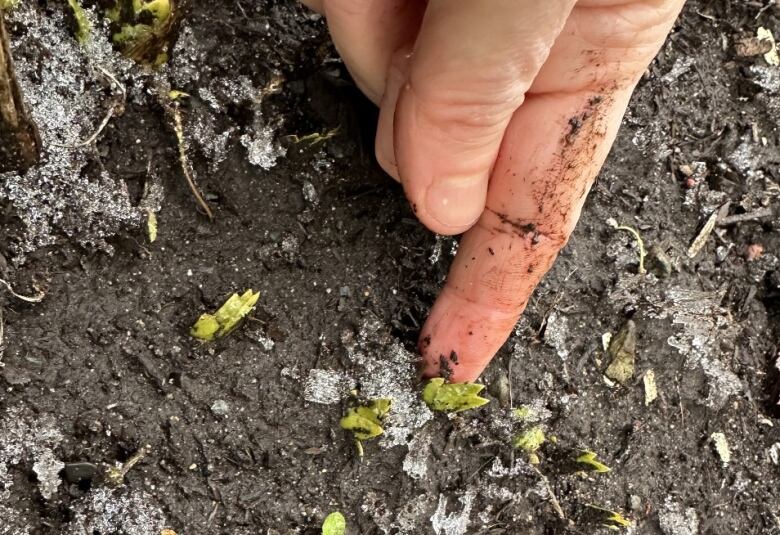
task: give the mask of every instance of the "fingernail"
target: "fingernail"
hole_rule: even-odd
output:
[[[426,209],[431,216],[444,226],[454,228],[468,228],[478,219],[485,207],[488,177],[481,175],[469,176],[452,177],[435,182],[427,191],[426,198]]]

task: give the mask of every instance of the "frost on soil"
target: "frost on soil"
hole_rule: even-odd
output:
[[[132,205],[124,182],[116,180],[103,171],[88,170],[95,158],[93,146],[68,148],[89,137],[106,114],[112,102],[110,83],[99,71],[100,66],[122,80],[133,66],[114,52],[101,29],[101,23],[88,11],[94,30],[87,45],[83,48],[67,30],[68,24],[61,9],[39,10],[34,3],[22,2],[10,15],[11,23],[22,25],[25,29],[14,37],[12,47],[24,53],[16,54],[16,73],[29,108],[39,128],[43,150],[41,163],[24,174],[6,173],[0,175],[0,200],[9,201],[25,227],[25,235],[15,250],[22,262],[24,253],[56,242],[55,234],[60,232],[84,245],[111,250],[105,239],[120,230],[139,226],[142,220],[141,209]]]
[[[414,435],[413,431],[419,429],[432,418],[432,413],[422,401],[417,386],[416,357],[402,346],[399,341],[384,333],[382,324],[375,316],[369,316],[363,323],[357,338],[351,333],[345,335],[342,341],[347,350],[347,355],[358,371],[356,377],[350,377],[341,372],[319,369],[311,369],[304,387],[304,397],[309,401],[327,404],[338,403],[356,384],[360,385],[360,395],[367,399],[387,398],[392,400],[392,407],[384,422],[384,433],[379,440],[383,448],[410,444],[409,437]],[[409,462],[418,465],[423,461],[419,459]]]
[[[708,379],[709,389],[706,403],[710,408],[720,409],[729,397],[740,392],[742,387],[740,380],[724,363],[721,346],[722,340],[734,340],[738,333],[738,328],[726,310],[720,306],[723,297],[722,292],[708,292],[678,288],[672,288],[666,292],[666,300],[656,313],[661,318],[671,317],[674,324],[682,326],[682,330],[668,339],[668,343],[686,357],[686,365],[690,368],[701,367]]]
[[[442,494],[439,498],[437,509],[431,518],[431,522],[434,532],[438,535],[466,535],[470,521],[469,519],[476,494],[476,490],[472,487],[467,490],[459,499],[462,507],[460,511],[447,513],[447,506],[448,498]]]
[[[659,521],[661,529],[665,535],[698,535],[699,531],[699,521],[696,511],[692,508],[685,508],[678,503],[667,500],[659,511]]]
[[[12,493],[13,477],[9,471],[10,467],[24,463],[27,468],[32,468],[38,476],[39,488],[43,497],[48,500],[54,495],[60,483],[59,471],[63,465],[56,457],[53,451],[62,440],[62,435],[55,425],[53,419],[48,416],[37,418],[28,410],[21,407],[12,407],[7,409],[0,420],[0,502],[8,500]]]
[[[238,141],[246,150],[248,160],[251,164],[267,170],[275,166],[279,158],[285,156],[285,150],[276,139],[276,132],[281,127],[282,117],[270,120],[262,115],[261,106],[263,98],[275,90],[273,82],[270,87],[259,87],[245,75],[215,76],[202,80],[202,65],[206,62],[207,50],[219,48],[220,44],[212,42],[215,36],[196,36],[191,28],[185,24],[182,29],[173,50],[173,58],[171,64],[171,80],[177,90],[197,87],[197,97],[208,106],[193,106],[188,114],[185,133],[195,141],[199,148],[210,161],[212,173],[226,159],[232,141]],[[253,117],[251,125],[243,132],[226,119],[228,105],[249,105]]]
[[[156,504],[151,496],[143,491],[111,490],[104,488],[99,488],[89,493],[76,505],[72,509],[73,518],[65,535],[91,535],[95,533],[121,533],[125,535],[140,535],[159,534],[165,525],[165,517],[160,507]]]

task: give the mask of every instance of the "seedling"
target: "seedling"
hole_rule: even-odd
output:
[[[227,300],[214,314],[203,313],[190,330],[190,334],[194,337],[206,341],[211,341],[225,336],[230,333],[247,314],[252,311],[260,295],[248,288],[241,296],[234,293]]]
[[[106,481],[111,485],[118,487],[124,484],[124,478],[129,471],[141,460],[145,457],[149,450],[149,446],[140,449],[134,454],[124,463],[117,463],[113,466],[107,468],[105,472]]]
[[[646,272],[644,265],[644,260],[647,255],[645,248],[644,243],[638,230],[632,227],[624,225],[619,225],[614,218],[610,218],[606,221],[608,225],[617,230],[627,231],[633,235],[636,241],[639,254],[639,265],[638,270],[639,274],[645,274]]]
[[[576,462],[585,465],[587,469],[599,473],[605,473],[610,471],[609,467],[598,460],[597,455],[595,452],[588,450],[583,450],[581,454],[576,458]]]
[[[316,132],[302,136],[294,135],[290,135],[286,137],[287,140],[294,144],[306,143],[308,148],[323,142],[333,137],[338,134],[340,130],[340,126],[336,127],[323,133]]]
[[[490,401],[477,395],[484,389],[484,385],[478,384],[455,384],[445,383],[444,378],[432,378],[426,385],[423,390],[422,395],[424,401],[433,411],[448,412],[459,412],[479,407],[486,404]]]
[[[380,399],[373,400],[367,404],[351,408],[347,411],[344,417],[341,418],[340,423],[341,428],[352,432],[355,438],[358,455],[362,458],[363,452],[362,441],[375,438],[383,434],[384,430],[380,424],[389,411],[391,406],[391,399]]]
[[[118,25],[119,30],[112,37],[113,42],[120,46],[122,53],[140,63],[158,66],[166,62],[168,58],[167,49],[167,38],[173,26],[176,13],[174,0],[115,0],[114,4],[105,11],[107,18]]]
[[[541,427],[537,426],[534,426],[515,437],[513,443],[516,448],[521,450],[528,454],[530,464],[539,464],[539,458],[536,452],[546,440],[545,434]]]
[[[346,531],[346,520],[342,513],[338,512],[331,512],[325,519],[322,525],[322,529],[321,531],[322,535],[344,535]]]
[[[75,37],[80,44],[83,44],[87,42],[90,36],[91,29],[91,25],[82,6],[81,5],[78,0],[68,0],[68,3],[73,13],[75,19],[76,25]]]
[[[586,504],[586,507],[595,515],[595,521],[599,523],[604,527],[616,531],[633,526],[631,521],[618,512],[609,510],[592,504]]]

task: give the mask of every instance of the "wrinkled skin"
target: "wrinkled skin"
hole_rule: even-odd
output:
[[[304,0],[306,4],[324,14],[335,44],[360,89],[381,107],[376,139],[377,160],[402,185],[416,215],[430,229],[441,234],[465,233],[444,286],[423,328],[419,346],[426,376],[446,375],[452,381],[474,381],[508,337],[540,279],[548,271],[575,226],[587,194],[610,149],[634,87],[662,45],[685,0],[362,0]]]

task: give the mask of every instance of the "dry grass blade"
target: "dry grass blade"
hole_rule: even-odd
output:
[[[38,303],[42,301],[45,296],[45,292],[40,292],[34,296],[27,296],[16,293],[8,282],[0,278],[0,284],[4,285],[10,294],[19,299],[26,302],[33,303]]]
[[[186,145],[184,137],[182,114],[179,105],[175,102],[170,105],[171,113],[173,117],[174,125],[174,129],[177,139],[180,164],[188,184],[197,202],[205,212],[209,219],[213,221],[214,217],[213,213],[209,206],[203,197],[195,183],[191,168],[186,151]]]

